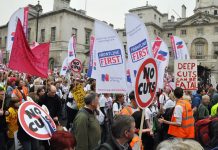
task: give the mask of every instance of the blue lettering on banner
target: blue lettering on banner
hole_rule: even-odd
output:
[[[98,53],[99,63],[100,61],[100,66],[103,67],[114,65],[122,64],[123,62],[121,51],[120,49],[116,49],[114,50],[113,50],[101,52]]]
[[[144,58],[148,55],[148,50],[147,41],[145,38],[144,40],[131,47],[130,46],[130,51],[132,62],[136,62],[139,61]]]

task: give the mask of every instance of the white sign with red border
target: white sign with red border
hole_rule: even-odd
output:
[[[20,107],[19,106],[18,115],[19,121],[24,131],[32,137],[39,140],[49,140],[54,132],[56,131],[56,126],[53,120],[52,119],[40,106],[33,102],[27,101],[23,103],[22,103]]]
[[[74,72],[78,73],[82,71],[82,64],[80,60],[76,58],[72,60],[70,64],[70,66],[73,72]]]
[[[152,58],[147,58],[142,64],[139,69],[136,77],[135,88],[135,96],[139,107],[143,109],[149,106],[152,102],[155,95],[156,90],[157,86],[158,73],[156,61]]]
[[[197,60],[195,59],[191,59],[193,60],[175,60],[174,63],[175,81],[175,87],[180,87],[184,90],[197,90],[198,88],[198,79],[197,64]]]

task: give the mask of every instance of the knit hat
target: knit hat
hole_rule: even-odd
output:
[[[9,82],[11,83],[17,80],[16,79],[15,77],[14,77],[10,77]]]

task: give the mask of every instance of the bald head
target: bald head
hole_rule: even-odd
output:
[[[53,85],[52,85],[49,87],[48,94],[49,97],[54,97],[57,91],[56,87]]]

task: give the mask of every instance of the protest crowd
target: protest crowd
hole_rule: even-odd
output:
[[[13,38],[8,38],[11,43],[9,63],[2,67],[0,73],[0,150],[124,150],[218,150],[218,85],[214,82],[202,82],[198,80],[197,61],[190,59],[188,51],[184,41],[172,35],[173,50],[175,58],[174,63],[174,72],[167,72],[169,60],[169,50],[163,40],[157,37],[152,47],[145,26],[138,17],[132,14],[126,14],[126,28],[128,48],[128,58],[126,62],[126,54],[117,34],[112,27],[96,19],[94,29],[95,35],[90,37],[90,58],[88,72],[83,72],[81,61],[76,57],[76,41],[73,35],[69,41],[67,55],[60,70],[54,70],[49,73],[48,64],[50,43],[43,43],[30,47],[26,39],[24,28],[22,24],[23,20],[18,17],[14,20],[16,31]],[[24,13],[24,8],[18,10]],[[173,73],[174,77],[169,74]]]
[[[26,76],[20,73],[9,71],[0,74],[1,80],[0,94],[1,92],[0,103],[3,108],[0,112],[0,150],[9,150],[14,149],[14,133],[17,132],[17,138],[20,142],[24,150],[30,150],[49,149],[53,150],[68,149],[89,150],[99,149],[124,150],[131,149],[135,150],[142,149],[146,150],[159,149],[187,149],[216,149],[218,144],[218,90],[218,86],[214,88],[211,84],[203,87],[199,86],[199,89],[195,92],[184,91],[178,87],[174,90],[166,88],[162,91],[157,92],[152,104],[145,110],[144,122],[141,141],[138,135],[141,121],[142,111],[138,106],[135,98],[134,91],[130,92],[129,95],[119,94],[107,94],[109,93],[96,94],[95,89],[95,80],[85,76],[81,79],[71,76],[69,81],[57,73],[52,75],[47,79],[38,78],[31,76]],[[34,138],[25,133],[18,120],[18,108],[24,101],[32,101],[41,106],[44,105],[57,126],[57,131],[53,133],[52,138],[48,141],[41,141]],[[85,95],[78,95],[74,93],[77,87],[82,88],[78,90],[85,91]],[[79,96],[83,96],[83,101],[78,101]]]

